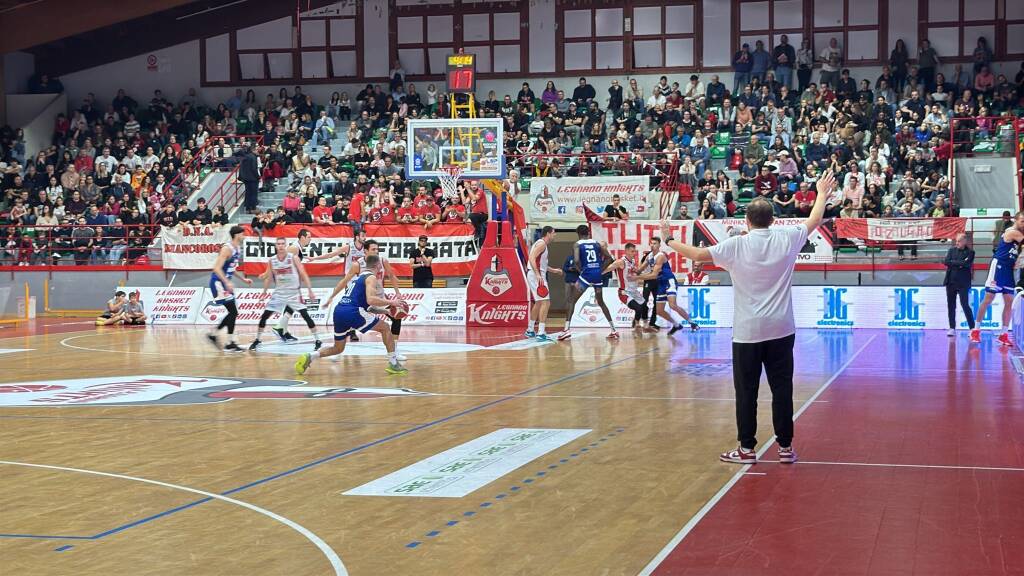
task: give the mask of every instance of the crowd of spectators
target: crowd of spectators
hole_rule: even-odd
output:
[[[997,135],[1003,116],[1020,107],[1024,89],[1024,65],[1013,81],[990,71],[992,53],[980,38],[972,67],[956,66],[950,78],[939,72],[940,56],[923,40],[913,60],[900,40],[877,78],[856,78],[844,65],[842,48],[834,38],[816,54],[805,40],[800,48],[790,46],[784,34],[776,47],[743,45],[733,56],[734,83],[728,87],[716,74],[687,76],[682,84],[663,75],[654,87],[612,79],[604,97],[583,77],[569,92],[549,80],[538,96],[525,81],[518,93],[477,99],[479,116],[505,119],[505,149],[510,168],[529,177],[647,173],[655,186],[669,178],[699,218],[720,218],[740,212],[745,201],[760,195],[773,202],[780,216],[805,216],[814,200],[814,182],[824,169],[836,171],[842,185],[828,201],[828,215],[839,217],[953,215],[946,165],[955,150]],[[449,99],[431,83],[421,94],[397,63],[387,86],[368,84],[353,97],[336,91],[322,104],[297,86],[260,97],[252,90],[237,90],[224,103],[204,103],[194,88],[174,104],[158,90],[142,105],[120,89],[106,105],[90,93],[70,115],[57,118],[52,145],[41,151],[25,151],[23,133],[5,128],[0,134],[0,224],[8,224],[0,241],[21,262],[74,254],[77,262],[120,262],[134,259],[162,226],[227,222],[220,208],[190,209],[185,201],[198,180],[196,156],[202,155],[213,164],[230,166],[254,151],[263,191],[283,184],[289,191],[280,206],[246,205],[260,231],[282,223],[327,224],[406,223],[471,222],[482,232],[488,211],[486,195],[477,183],[462,183],[457,194],[446,197],[435,183],[405,179],[405,119],[449,117]],[[329,145],[344,132],[345,145],[338,151]],[[81,250],[44,250],[46,242]],[[949,141],[952,121],[964,135]],[[504,185],[519,190],[518,178]]]

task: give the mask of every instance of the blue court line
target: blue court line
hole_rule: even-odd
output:
[[[490,509],[502,501],[506,501],[507,497],[520,493],[521,487],[517,485],[513,485],[508,489],[512,494],[500,493],[492,497],[500,502],[485,501],[479,504],[479,508]],[[534,477],[524,479],[522,482],[528,485],[532,485],[535,480],[543,479],[548,474],[545,470],[537,471]],[[438,528],[426,533],[426,537],[435,538],[441,534],[444,528]],[[411,541],[404,546],[409,549],[413,549],[418,547],[426,542],[420,541]],[[625,428],[615,428],[615,432],[609,433],[602,437],[600,441],[605,441],[610,437],[614,437],[616,432],[621,433]],[[459,523],[458,521],[449,521],[445,523],[445,527],[452,527]],[[475,515],[474,511],[463,512],[463,516],[468,517]],[[553,467],[557,468],[557,464],[553,466],[548,466],[549,471]]]
[[[576,379],[631,360],[657,350],[657,346],[612,362],[561,377],[550,382],[529,388],[520,392],[492,400],[445,417],[434,420],[343,451],[319,459],[304,465],[272,475],[220,493],[224,497],[282,478],[298,473],[311,468],[361,452],[365,450],[479,411],[515,399]],[[213,498],[205,497],[99,533],[90,537],[76,537],[82,539],[97,540],[214,500]]]

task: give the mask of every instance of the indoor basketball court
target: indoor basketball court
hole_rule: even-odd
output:
[[[76,0],[0,0],[0,576],[1024,576],[1024,0],[152,0],[85,12]]]
[[[1024,470],[1017,455],[988,440],[1020,434],[1020,423],[1011,414],[1023,399],[1012,356],[989,339],[979,348],[934,332],[800,330],[797,337],[796,442],[803,459],[793,468],[773,463],[773,445],[762,440],[760,464],[741,467],[718,462],[715,455],[734,438],[729,331],[706,330],[671,339],[639,336],[608,344],[601,333],[583,331],[565,343],[524,342],[517,330],[414,328],[403,340],[410,370],[406,376],[385,375],[379,342],[360,342],[360,352],[316,365],[299,381],[291,365],[310,342],[274,345],[259,353],[226,356],[210,347],[197,329],[168,327],[95,329],[38,321],[34,326],[4,329],[3,456],[0,492],[13,496],[2,512],[0,543],[8,570],[25,574],[102,574],[144,568],[148,574],[409,574],[413,573],[680,574],[881,573],[988,573],[998,571],[1022,538],[1017,528]],[[771,421],[763,391],[759,419]]]

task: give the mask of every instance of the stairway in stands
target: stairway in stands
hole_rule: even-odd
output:
[[[281,205],[292,183],[293,177],[289,169],[286,174],[271,191],[261,191],[259,195],[259,207],[261,211],[270,208],[275,209]],[[347,143],[347,134],[342,131],[335,135],[336,137],[328,142],[334,155],[338,156]],[[249,223],[253,217],[245,212],[244,207],[240,207],[231,218],[232,223]],[[317,162],[322,155],[324,142],[321,142],[315,151],[311,151],[311,146],[308,142],[304,148],[313,162]]]

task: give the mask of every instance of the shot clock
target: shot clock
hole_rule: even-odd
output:
[[[476,79],[475,58],[475,54],[469,53],[450,54],[447,59],[447,71],[446,75],[447,83],[447,91],[450,93],[473,93],[476,89],[475,85]]]

